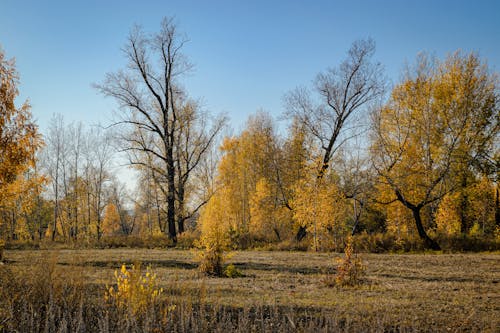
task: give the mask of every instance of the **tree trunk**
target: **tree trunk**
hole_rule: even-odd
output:
[[[496,226],[499,227],[500,227],[500,207],[499,190],[498,183],[496,186],[496,190],[495,207],[495,216]]]
[[[97,241],[99,242],[101,238],[101,234],[102,234],[100,226],[100,217],[99,219],[98,217],[96,226],[97,236]]]
[[[58,177],[56,173],[55,184],[55,196],[54,215],[53,223],[52,238],[51,236],[52,241],[55,241],[57,229],[58,209]],[[56,168],[58,168],[58,162],[56,165]]]
[[[177,219],[178,233],[181,234],[185,231],[184,222],[185,221],[184,216],[184,197],[185,195],[184,190],[184,186],[180,181],[179,183],[178,196]]]
[[[307,234],[306,227],[302,226],[300,226],[297,232],[296,236],[296,240],[299,241],[303,240],[306,236]]]
[[[169,237],[175,245],[177,241],[176,235],[176,231],[175,218],[176,217],[175,210],[175,168],[173,156],[173,150],[170,145],[167,149],[167,175],[168,181],[167,204],[167,220]]]
[[[462,234],[468,233],[467,232],[469,228],[467,220],[467,215],[468,197],[466,192],[467,182],[467,175],[464,173],[462,176],[461,182],[460,203],[460,208],[459,206],[460,212],[459,211],[460,221],[460,229]]]
[[[362,202],[360,202],[360,204],[359,211],[358,211],[356,203],[356,200],[354,200],[353,208],[354,212],[355,223],[354,224],[351,232],[351,236],[354,236],[357,231],[358,226],[359,224],[360,216],[364,206]]]
[[[420,211],[421,211],[421,207],[416,206],[418,207],[414,207],[410,208],[412,211],[415,221],[419,236],[423,240],[426,247],[433,250],[439,250],[441,249],[439,245],[427,235],[422,223]]]
[[[277,228],[273,228],[273,230],[276,236],[277,236],[277,240],[280,241],[281,241],[281,239],[279,231]]]
[[[57,198],[55,204],[54,209],[54,216],[53,223],[52,238],[51,236],[52,241],[55,241],[57,228],[58,210],[58,202]],[[57,193],[56,196],[57,197]]]

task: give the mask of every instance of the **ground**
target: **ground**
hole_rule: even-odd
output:
[[[165,290],[165,294],[174,304],[189,298],[194,302],[212,305],[238,307],[266,306],[284,308],[292,317],[294,312],[317,311],[323,315],[354,322],[358,321],[392,323],[393,327],[402,327],[427,330],[476,331],[496,331],[500,325],[500,253],[466,254],[360,254],[366,270],[362,283],[359,287],[343,288],[327,287],[321,282],[326,273],[334,271],[336,254],[301,252],[240,251],[232,253],[226,263],[232,263],[246,276],[239,278],[210,278],[198,274],[194,251],[165,249],[94,249],[88,250],[15,250],[5,251],[6,262],[12,270],[24,274],[39,262],[57,262],[57,274],[75,273],[83,278],[85,283],[92,284],[95,290],[105,289],[114,283],[114,272],[123,264],[141,262],[143,266],[150,265],[157,276],[160,284]]]

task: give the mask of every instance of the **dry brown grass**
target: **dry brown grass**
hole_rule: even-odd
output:
[[[167,302],[178,306],[169,315],[170,325],[174,320],[180,324],[177,328],[163,324],[158,327],[181,331],[225,330],[254,331],[338,331],[473,331],[496,332],[500,324],[500,254],[408,254],[404,255],[376,254],[361,255],[367,271],[361,285],[354,288],[327,288],[320,282],[324,274],[334,269],[336,254],[293,252],[244,251],[235,253],[228,261],[245,274],[243,278],[208,278],[199,274],[191,252],[182,250],[109,249],[105,250],[71,250],[5,251],[6,265],[13,277],[28,276],[34,281],[42,266],[52,262],[51,274],[63,279],[67,276],[84,285],[81,289],[98,299],[104,294],[105,286],[113,283],[115,270],[123,264],[138,262],[151,266],[157,277]]]

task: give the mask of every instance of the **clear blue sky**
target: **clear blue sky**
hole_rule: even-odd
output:
[[[114,102],[101,96],[91,87],[92,83],[102,81],[106,72],[123,67],[124,59],[120,50],[132,25],[137,22],[150,32],[158,30],[162,16],[175,16],[179,27],[191,39],[184,51],[195,65],[195,70],[185,81],[185,85],[192,97],[204,99],[206,109],[215,113],[226,112],[230,117],[233,128],[239,129],[249,114],[261,108],[277,116],[283,112],[282,96],[288,91],[299,85],[309,85],[318,72],[338,64],[353,41],[360,38],[372,37],[377,43],[376,59],[384,63],[389,79],[397,81],[405,62],[412,62],[419,51],[427,51],[441,57],[458,49],[479,52],[496,71],[500,70],[500,1],[415,1],[271,1],[117,1],[40,1],[0,0],[0,45],[9,57],[15,57],[21,78],[20,95],[31,100],[33,113],[44,131],[53,113],[62,113],[67,121],[80,120],[86,123],[109,122]]]

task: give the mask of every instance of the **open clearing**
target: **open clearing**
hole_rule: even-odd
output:
[[[321,280],[325,273],[334,269],[334,260],[339,254],[296,252],[280,252],[248,251],[234,252],[227,262],[232,263],[246,275],[241,278],[207,278],[198,273],[193,251],[186,250],[107,249],[103,250],[10,250],[5,253],[9,267],[20,274],[27,274],[40,264],[56,263],[56,274],[76,274],[82,278],[99,293],[114,283],[114,273],[122,264],[141,263],[152,267],[167,297],[174,303],[188,300],[200,304],[238,307],[267,306],[284,308],[292,315],[299,309],[307,309],[354,322],[364,321],[390,323],[395,326],[427,330],[446,330],[457,331],[478,330],[496,332],[500,326],[500,254],[361,254],[366,270],[361,287],[351,288],[329,288],[323,285]]]

